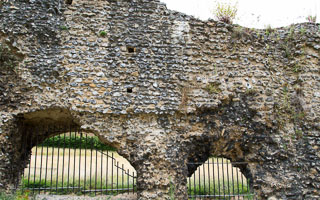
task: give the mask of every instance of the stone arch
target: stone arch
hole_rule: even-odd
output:
[[[0,127],[5,131],[4,139],[0,141],[3,147],[2,150],[3,154],[0,158],[2,163],[0,170],[2,179],[8,181],[3,181],[0,188],[13,190],[13,189],[17,188],[19,182],[23,171],[30,159],[31,151],[32,148],[46,139],[52,136],[62,133],[64,129],[58,128],[64,126],[78,127],[71,114],[67,109],[59,108],[51,108],[49,109],[39,110],[31,112],[23,113],[16,115]]]
[[[235,99],[231,99],[215,108],[206,108],[198,110],[196,115],[190,116],[189,120],[190,130],[188,130],[189,140],[186,146],[188,154],[188,162],[195,163],[199,163],[198,165],[188,166],[188,176],[192,175],[200,164],[206,161],[210,156],[227,158],[232,162],[237,163],[234,167],[238,167],[243,175],[250,180],[250,187],[254,189],[259,198],[265,198],[271,195],[266,188],[272,187],[272,183],[267,181],[261,184],[260,180],[266,179],[265,174],[268,170],[269,164],[263,156],[267,155],[278,148],[272,136],[275,132],[275,130],[262,123],[260,123],[254,120],[257,114],[255,110],[250,108],[250,102],[245,96]]]
[[[189,197],[194,198],[194,197],[215,198],[220,195],[226,198],[239,198],[252,197],[254,194],[252,190],[252,182],[250,178],[243,173],[243,167],[245,167],[246,163],[242,162],[235,163],[224,157],[220,157],[212,156],[207,159],[203,164],[197,163],[189,163],[188,166],[194,167],[196,164],[197,168],[195,172],[188,177],[188,191]]]

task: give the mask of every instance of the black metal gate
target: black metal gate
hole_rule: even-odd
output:
[[[96,136],[78,131],[73,130],[48,139],[41,144],[33,148],[30,162],[24,172],[22,179],[21,189],[30,191],[34,193],[63,194],[75,194],[79,195],[84,194],[95,194],[114,195],[125,192],[130,193],[134,193],[136,180],[135,172],[132,166],[109,147],[102,144]]]
[[[238,164],[246,164],[244,163],[232,163],[228,160],[223,158],[209,158],[204,164],[200,163],[189,163],[189,165],[199,165],[201,164],[190,178],[188,178],[188,191],[190,199],[233,199],[231,200],[255,199],[254,193],[251,189],[249,184],[250,180],[245,177],[240,171],[241,170],[233,165]]]
[[[68,127],[58,131],[64,133],[47,139],[33,148],[30,161],[22,176],[21,191],[28,191],[34,194],[38,194],[91,195],[116,195],[122,193],[136,193],[136,173],[134,169],[128,162],[128,161],[117,154],[114,149],[101,143],[97,137],[89,133],[83,133],[76,129],[71,129]],[[242,164],[240,163],[231,163],[229,160],[221,158],[209,158],[206,163],[189,163],[189,165],[200,165],[193,175],[188,180],[188,191],[190,199],[254,199],[254,193],[250,190],[249,181],[240,171],[238,168],[233,167],[233,164]],[[39,130],[32,134],[35,138],[24,141],[31,144],[38,143]]]

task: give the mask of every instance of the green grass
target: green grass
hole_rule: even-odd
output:
[[[37,146],[52,147],[60,148],[85,149],[95,149],[103,151],[116,151],[116,149],[100,142],[99,138],[95,136],[84,137],[76,136],[71,136],[57,135],[59,136],[52,137],[45,140],[42,144],[41,144]]]
[[[0,200],[28,200],[35,199],[33,195],[32,194],[31,196],[29,191],[18,191],[12,194],[0,193]]]
[[[46,183],[43,179],[41,182],[38,180],[34,181],[30,180],[24,179],[22,183],[22,191],[29,191],[37,193],[40,191],[36,188],[47,188],[47,192],[50,191],[51,194],[60,195],[74,194],[78,195],[82,195],[86,193],[87,195],[94,194],[94,192],[85,192],[82,190],[89,190],[89,189],[93,190],[97,187],[97,190],[102,189],[117,189],[116,180],[116,176],[112,177],[114,182],[111,186],[111,177],[109,177],[108,184],[107,186],[105,180],[102,181],[97,179],[96,186],[94,177],[91,180],[91,187],[90,185],[90,181],[88,178],[85,183],[83,179],[80,180],[80,186],[79,184],[79,180],[75,180],[75,185],[71,179],[69,183],[65,180],[63,184],[61,180],[58,180],[58,185],[54,179],[52,185],[49,179]],[[223,183],[221,180],[220,185],[217,181],[214,185],[212,181],[209,188],[208,182],[204,188],[203,184],[199,187],[197,181],[195,186],[191,182],[191,187],[188,186],[188,194],[192,196],[193,195],[230,195],[244,195],[247,197],[253,196],[253,192],[250,191],[246,184],[239,183],[238,185],[227,182]],[[102,192],[96,192],[99,194],[111,195],[115,195],[118,193],[115,191],[104,191]],[[119,178],[118,189],[122,188],[122,180],[120,176]],[[128,188],[128,183],[125,177],[123,184],[125,189]],[[173,185],[170,189],[170,196],[175,193]],[[130,179],[129,182],[129,188],[131,189],[134,187]],[[119,191],[119,193],[124,193],[127,191]],[[73,191],[72,187],[76,187]],[[60,189],[64,187],[67,189]],[[52,190],[50,190],[51,186]],[[56,191],[56,187],[58,188]],[[69,189],[66,188],[69,187]]]
[[[218,181],[217,183],[216,181],[215,184],[211,183],[210,186],[206,183],[206,184],[205,188],[202,182],[201,184],[202,184],[199,188],[199,184],[193,185],[191,183],[191,188],[188,188],[188,191],[189,195],[214,195],[212,194],[219,195],[224,195],[222,194],[230,195],[228,194],[234,195],[238,195],[236,194],[243,195],[247,195],[251,194],[251,192],[245,183],[242,185],[241,183],[237,184],[239,185],[226,182],[223,184],[222,180],[219,185]],[[229,188],[228,186],[229,183]]]
[[[104,192],[97,191],[98,194],[114,195],[127,192],[126,189],[129,188],[131,193],[133,186],[131,177],[128,184],[126,177],[124,179],[123,184],[120,175],[119,178],[118,187],[116,182],[117,178],[116,176],[113,176],[113,185],[112,182],[111,175],[108,180],[108,185],[106,184],[106,180],[102,180],[98,177],[96,181],[94,177],[92,177],[90,185],[90,180],[88,177],[85,182],[82,178],[79,183],[79,179],[74,181],[74,185],[72,179],[70,179],[69,184],[67,180],[62,183],[61,179],[56,182],[56,179],[52,180],[46,180],[48,181],[36,179],[35,182],[33,179],[28,181],[29,180],[25,178],[22,182],[21,187],[21,191],[30,191],[38,194],[41,187],[40,191],[44,191],[44,187],[49,194],[61,195],[65,195],[72,194],[81,195],[85,194],[90,195],[96,192],[87,192],[83,190],[96,190],[94,189],[100,190],[100,189],[104,190],[119,189],[123,188],[123,191],[120,191],[117,193],[117,191],[102,191]]]

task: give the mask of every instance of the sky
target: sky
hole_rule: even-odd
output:
[[[293,23],[307,22],[306,17],[310,15],[313,16],[317,16],[317,22],[320,23],[320,0],[160,0],[167,4],[167,9],[176,10],[196,17],[205,20],[214,18],[212,12],[216,1],[221,2],[234,4],[237,3],[238,7],[238,13],[237,18],[234,23],[251,28],[265,28],[270,25],[273,28],[287,26]]]

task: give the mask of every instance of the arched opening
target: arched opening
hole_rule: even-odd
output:
[[[30,159],[22,173],[21,184],[21,190],[28,190],[35,194],[78,195],[116,195],[124,193],[135,193],[136,189],[136,172],[126,159],[117,154],[116,149],[106,145],[101,142],[98,137],[91,133],[82,132],[78,127],[70,126],[59,127],[53,126],[42,130],[37,130],[37,132],[44,132],[48,129],[57,130],[55,134],[45,139],[41,138],[41,134],[36,134],[32,141],[27,139],[25,142],[34,144],[31,153]]]
[[[8,141],[11,150],[7,151],[9,160],[6,170],[9,182],[6,187],[10,189],[31,192],[31,194],[49,194],[82,195],[116,195],[124,193],[129,193],[131,194],[136,192],[136,171],[125,158],[121,157],[116,151],[116,149],[105,144],[95,133],[88,131],[84,132],[76,122],[70,112],[64,109],[55,108],[19,115],[18,119],[19,126],[11,127],[12,133]]]
[[[251,185],[250,178],[247,178],[241,171],[239,167],[241,166],[243,167],[248,163],[242,162],[232,162],[228,159],[220,157],[210,157],[204,163],[196,162],[192,162],[188,163],[188,167],[194,167],[198,166],[194,172],[188,179],[188,193],[190,199],[254,199],[254,193]]]

